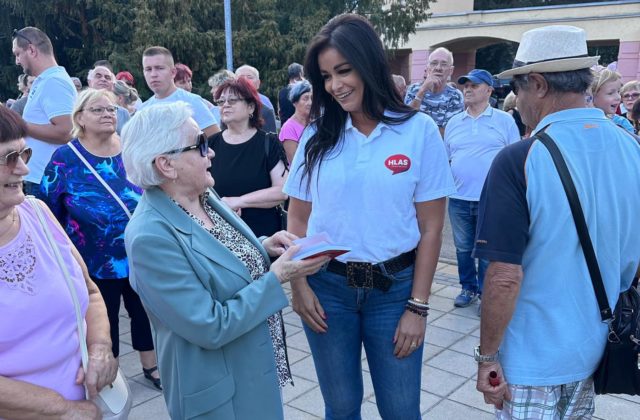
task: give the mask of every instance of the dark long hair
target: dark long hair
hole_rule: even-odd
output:
[[[355,14],[342,14],[331,19],[311,41],[307,48],[305,60],[305,73],[312,85],[313,95],[310,117],[317,131],[307,142],[304,152],[303,177],[307,176],[307,189],[309,189],[313,170],[316,166],[320,168],[323,158],[332,150],[340,145],[343,137],[347,114],[325,89],[324,80],[319,68],[318,55],[328,48],[335,48],[348,62],[362,79],[364,87],[362,107],[366,117],[389,124],[399,124],[411,118],[417,111],[405,105],[393,82],[387,58],[381,40],[367,19]],[[385,110],[393,111],[394,115],[385,115]]]

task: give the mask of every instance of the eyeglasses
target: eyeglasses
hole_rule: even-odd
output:
[[[4,156],[0,157],[0,165],[6,166],[14,168],[17,164],[19,158],[21,158],[26,165],[30,159],[32,155],[32,149],[27,147],[20,151],[13,151]]]
[[[34,44],[29,38],[21,33],[20,30],[13,29],[12,34],[12,39],[18,38],[22,38],[24,40],[28,42],[28,44]]]
[[[623,95],[622,98],[626,100],[633,99],[635,100],[636,99],[640,97],[640,92],[637,92],[633,93],[628,93]]]
[[[431,69],[432,68],[440,67],[444,69],[451,67],[451,63],[450,65],[448,62],[440,61],[432,61],[428,63],[428,65]]]
[[[207,136],[202,132],[197,135],[197,141],[195,145],[184,147],[185,148],[176,149],[163,153],[166,154],[175,154],[193,150],[197,149],[202,157],[207,157],[209,146],[208,148]],[[155,159],[151,162],[155,164]]]
[[[232,98],[219,98],[219,99],[215,101],[215,104],[220,107],[222,107],[225,103],[226,102],[231,106],[235,105],[237,102],[246,100],[243,98],[236,98],[230,97]]]
[[[90,112],[95,115],[102,115],[105,111],[106,109],[106,112],[113,115],[117,113],[117,108],[114,106],[108,106],[106,107],[91,107],[86,109],[82,109],[79,111],[84,111],[86,110]]]

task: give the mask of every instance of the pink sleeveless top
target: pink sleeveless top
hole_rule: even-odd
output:
[[[49,388],[59,393],[66,399],[75,400],[85,399],[84,386],[75,384],[75,379],[81,360],[74,307],[66,282],[33,208],[26,201],[17,207],[21,223],[19,232],[13,240],[0,248],[0,376],[23,381]],[[73,279],[84,316],[88,305],[88,294],[81,268],[72,256],[66,235],[53,221],[47,220],[48,226],[60,248],[65,263]]]

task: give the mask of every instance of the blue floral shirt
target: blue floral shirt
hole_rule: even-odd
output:
[[[100,279],[119,279],[128,277],[128,263],[124,245],[124,231],[129,219],[118,203],[76,155],[70,147],[66,145],[56,150],[46,168],[40,184],[39,198],[46,202],[79,251],[88,267],[91,276]],[[120,198],[132,214],[141,196],[142,190],[127,180],[121,154],[108,157],[99,157],[88,152],[76,138],[71,142]]]

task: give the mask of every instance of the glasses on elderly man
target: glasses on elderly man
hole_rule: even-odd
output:
[[[623,95],[622,94],[622,98],[625,100],[629,100],[632,99],[634,100],[640,98],[640,92],[635,92],[633,93],[627,93]]]
[[[0,156],[0,165],[9,167],[14,168],[17,164],[19,158],[21,158],[26,165],[30,159],[32,155],[32,149],[27,147],[20,151],[13,151],[4,156]]]
[[[195,145],[184,147],[185,148],[176,149],[163,153],[166,154],[173,154],[180,153],[193,150],[198,150],[202,157],[207,157],[209,146],[208,148],[207,136],[202,132],[197,135],[197,141]],[[151,162],[155,162],[155,158],[154,160]]]

